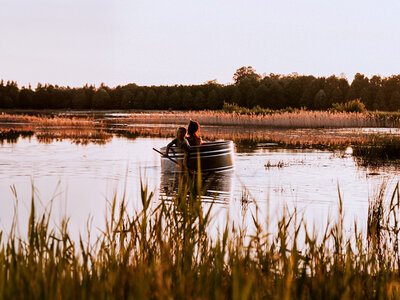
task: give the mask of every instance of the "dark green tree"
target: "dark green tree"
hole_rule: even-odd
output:
[[[92,104],[93,108],[98,109],[105,109],[109,107],[111,98],[107,91],[103,88],[99,88],[95,93],[92,100]]]

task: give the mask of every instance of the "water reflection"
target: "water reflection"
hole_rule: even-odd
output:
[[[76,233],[86,226],[88,216],[93,216],[93,227],[103,228],[104,208],[108,200],[112,199],[116,191],[120,194],[125,193],[132,211],[140,208],[140,180],[149,183],[149,191],[159,192],[158,198],[166,198],[176,192],[180,178],[172,174],[161,173],[160,155],[150,149],[164,147],[170,140],[166,138],[129,138],[113,136],[107,143],[100,145],[92,143],[88,145],[71,143],[71,140],[55,140],[48,145],[35,136],[30,138],[19,138],[15,144],[6,142],[0,146],[0,190],[2,194],[2,209],[0,213],[0,228],[6,229],[11,227],[14,198],[10,190],[10,185],[15,185],[20,205],[20,219],[24,224],[29,217],[29,206],[33,181],[40,194],[40,199],[46,207],[52,198],[58,182],[63,183],[54,202],[54,216],[61,214],[71,217],[70,224],[76,227]],[[202,178],[202,185],[205,189],[203,200],[206,207],[211,201],[217,203],[212,207],[224,216],[228,212],[232,220],[243,220],[251,224],[251,212],[256,201],[262,216],[276,216],[283,206],[296,207],[307,219],[321,227],[337,212],[338,190],[339,185],[348,227],[354,226],[354,219],[365,225],[368,214],[368,199],[383,182],[387,183],[388,190],[392,191],[400,176],[400,170],[394,166],[376,169],[367,168],[358,166],[350,152],[338,156],[333,151],[322,151],[298,149],[282,149],[272,143],[259,143],[251,150],[245,146],[235,153],[235,170],[230,173],[222,173]]]
[[[193,182],[195,188],[201,191],[201,197],[203,202],[211,202],[221,204],[228,204],[232,197],[232,185],[234,174],[234,170],[226,172],[202,175],[199,179],[198,175],[190,175],[188,176],[184,174],[169,172],[161,172],[160,193],[160,200],[167,200],[177,194],[179,187],[183,186],[189,181]]]

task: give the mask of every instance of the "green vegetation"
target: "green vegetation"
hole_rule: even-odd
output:
[[[258,105],[252,108],[242,107],[235,103],[230,103],[224,102],[222,109],[223,112],[232,113],[251,115],[264,115],[287,112],[292,113],[304,111],[307,109],[305,108],[296,109],[289,107],[287,107],[283,109],[277,110],[272,110],[268,108],[263,108]]]
[[[343,112],[352,112],[363,113],[367,112],[365,105],[361,101],[360,99],[354,99],[356,100],[352,100],[345,103],[335,103],[332,105],[334,111]]]
[[[270,74],[261,77],[251,66],[238,69],[233,77],[234,83],[225,85],[210,81],[200,85],[180,86],[140,86],[133,84],[111,88],[103,84],[98,87],[86,85],[79,88],[64,87],[48,84],[44,85],[38,84],[36,88],[26,87],[19,88],[16,82],[0,82],[0,108],[37,109],[100,109],[182,110],[222,109],[225,103],[236,104],[241,107],[250,109],[254,107],[254,112],[284,109],[288,107],[299,109],[306,107],[310,110],[328,110],[335,104],[335,108],[340,108],[344,103],[357,99],[369,110],[396,111],[400,109],[400,75],[395,75],[388,77],[373,76],[369,78],[357,73],[350,85],[346,78],[334,76],[327,77],[315,77],[311,75],[300,75],[296,74],[284,75]]]
[[[388,162],[400,161],[400,137],[391,135],[384,135],[382,136],[373,136],[368,143],[363,144],[355,145],[353,149],[353,154],[362,164],[369,165],[379,165]]]
[[[28,234],[26,238],[19,238],[15,223],[8,235],[0,232],[0,299],[255,299],[397,299],[400,295],[399,223],[397,219],[400,207],[398,185],[393,193],[387,210],[383,209],[384,190],[370,202],[367,238],[355,228],[351,236],[344,232],[342,203],[339,192],[339,209],[337,221],[330,223],[318,238],[316,232],[308,232],[304,221],[294,214],[285,214],[277,221],[277,227],[271,228],[261,222],[256,209],[253,215],[252,231],[248,233],[238,225],[228,223],[221,228],[218,236],[209,234],[211,218],[211,207],[205,210],[200,200],[201,190],[187,177],[188,184],[180,186],[176,195],[169,201],[155,201],[145,186],[141,187],[142,210],[133,215],[127,214],[125,198],[118,206],[116,196],[110,205],[109,213],[105,227],[95,243],[85,242],[83,238],[75,243],[69,234],[67,221],[62,222],[56,230],[49,227],[50,213],[45,213],[39,218],[36,213],[35,200],[31,202],[31,213],[28,223]]]

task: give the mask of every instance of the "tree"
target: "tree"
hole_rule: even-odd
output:
[[[150,88],[150,89],[147,93],[144,103],[143,108],[148,109],[156,109],[159,108],[155,106],[157,106],[157,96],[153,89],[154,88]]]
[[[394,91],[391,96],[390,103],[390,105],[389,109],[393,111],[395,110],[399,110],[400,108],[400,92],[398,91]]]
[[[13,99],[9,96],[7,95],[3,97],[2,101],[0,101],[0,107],[9,108],[13,107],[14,105]]]
[[[133,108],[134,98],[134,94],[129,90],[123,90],[121,98],[121,108],[126,109],[131,109]]]
[[[145,107],[145,95],[143,89],[140,89],[136,95],[134,101],[134,106],[135,108],[144,109]]]
[[[194,108],[194,100],[192,95],[190,91],[190,89],[186,89],[183,93],[183,97],[182,102],[183,108],[189,110],[193,110]]]
[[[379,90],[377,93],[373,103],[373,107],[371,107],[375,110],[385,110],[387,109],[386,104],[384,91],[381,89],[379,89]]]
[[[261,78],[262,77],[258,74],[257,74],[255,69],[252,69],[254,68],[250,66],[246,67],[245,66],[238,69],[237,69],[233,77],[234,83],[237,85],[241,84],[244,81],[249,81],[253,83],[257,83]]]
[[[204,94],[200,89],[196,94],[194,100],[194,109],[200,109],[205,107],[206,105],[206,99]]]
[[[161,109],[167,109],[168,95],[167,90],[164,88],[162,88],[162,90],[160,94],[159,93],[158,102],[158,107]]]
[[[324,90],[322,89],[321,89],[315,94],[314,101],[314,108],[319,109],[324,109],[328,108],[328,99]]]
[[[84,109],[90,107],[90,102],[84,89],[82,88],[77,90],[76,90],[73,96],[72,101],[72,108],[77,109]]]
[[[23,87],[19,94],[20,106],[22,108],[32,108],[33,106],[33,96],[34,92],[30,89],[24,88]]]
[[[263,96],[264,97],[262,106],[267,108],[276,109],[284,108],[286,104],[285,101],[285,96],[284,91],[282,87],[279,82],[279,79],[275,77],[265,77],[262,81],[262,85],[265,85],[266,88],[265,93]]]
[[[267,105],[269,95],[269,91],[268,87],[264,84],[260,84],[257,88],[255,92],[255,105],[258,105],[265,108]]]
[[[365,101],[367,97],[369,84],[369,79],[362,74],[358,73],[355,76],[353,81],[350,86],[347,97],[348,100],[352,100],[354,99],[361,98],[362,101]]]
[[[93,98],[92,103],[93,108],[98,109],[105,109],[109,107],[111,97],[110,96],[107,91],[103,88],[99,88],[95,93]]]
[[[218,95],[216,91],[217,90],[212,90],[209,94],[207,100],[207,108],[210,109],[215,109],[218,105],[217,101],[218,99]]]
[[[180,102],[180,98],[181,100],[180,94],[178,90],[176,90],[171,94],[169,95],[168,100],[168,109],[178,109]]]

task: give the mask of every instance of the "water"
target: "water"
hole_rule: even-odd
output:
[[[150,190],[156,192],[155,198],[165,197],[165,189],[174,178],[161,173],[160,156],[151,148],[159,148],[167,144],[170,139],[162,138],[138,138],[133,140],[115,136],[104,145],[89,144],[85,146],[73,144],[69,140],[41,143],[34,137],[18,139],[17,143],[5,143],[0,146],[0,186],[1,196],[0,229],[9,233],[16,208],[20,230],[24,235],[29,214],[33,185],[36,200],[40,211],[52,209],[52,222],[59,224],[61,219],[68,217],[72,234],[76,236],[84,231],[89,223],[92,229],[103,228],[108,203],[116,195],[121,199],[125,191],[129,212],[140,209],[140,181],[146,182]],[[331,151],[274,149],[264,145],[251,150],[242,149],[235,153],[235,168],[233,172],[208,179],[208,190],[203,200],[206,206],[215,201],[213,210],[217,225],[225,219],[227,214],[235,221],[245,223],[250,222],[255,206],[259,207],[261,215],[265,217],[277,217],[286,206],[290,211],[296,208],[310,226],[314,225],[318,228],[337,216],[338,206],[338,189],[342,195],[347,230],[351,231],[354,221],[365,227],[368,213],[368,199],[375,195],[384,182],[390,194],[399,179],[400,171],[394,167],[371,170],[358,166],[351,155],[350,148],[348,153],[335,153]],[[15,187],[17,198],[13,192],[11,186]]]

